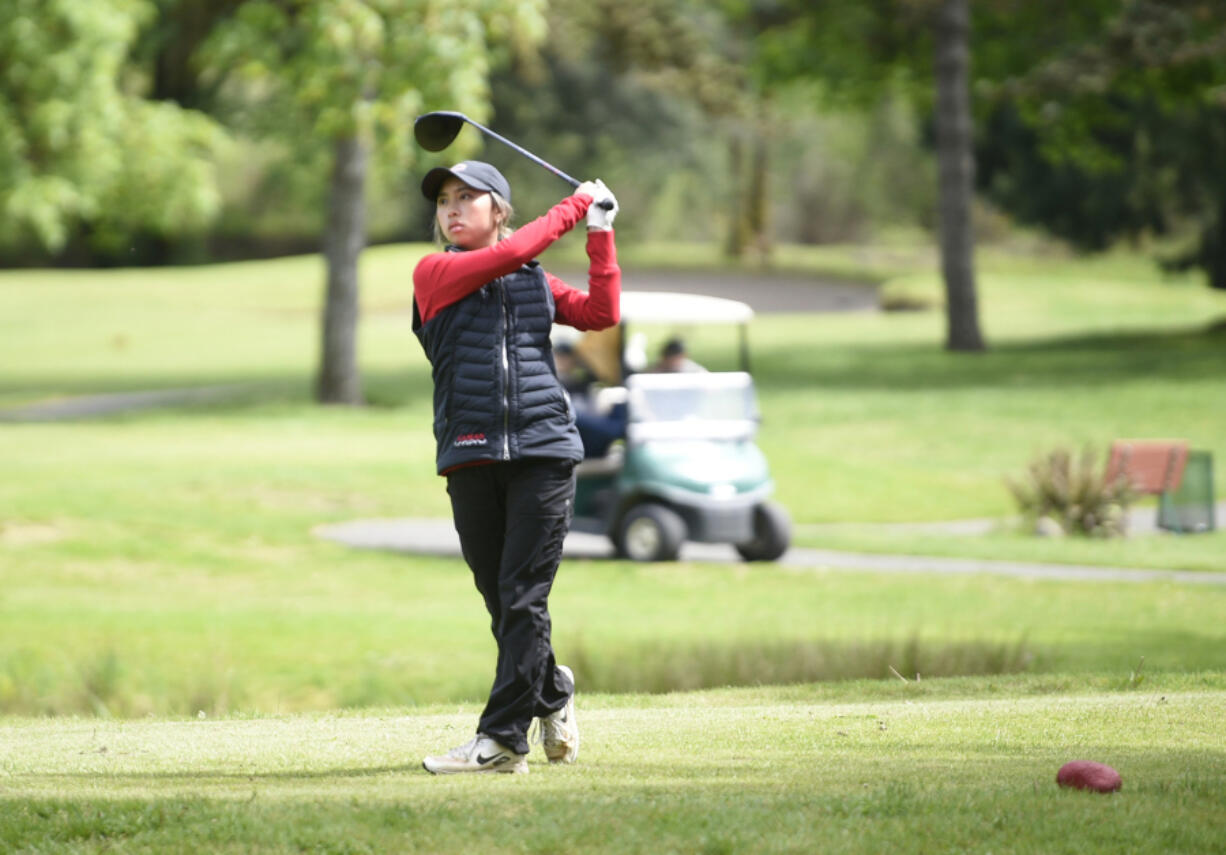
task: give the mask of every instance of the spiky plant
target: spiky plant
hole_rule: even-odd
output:
[[[1076,460],[1068,449],[1056,449],[1032,461],[1022,482],[1007,477],[1006,482],[1024,517],[1033,524],[1045,517],[1055,521],[1066,534],[1079,534],[1096,537],[1124,536],[1127,529],[1127,508],[1136,496],[1127,478],[1121,474],[1108,480],[1101,456],[1087,446]]]

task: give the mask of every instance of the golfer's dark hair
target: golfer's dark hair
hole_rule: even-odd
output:
[[[494,211],[502,217],[498,230],[498,239],[502,240],[510,236],[514,230],[510,224],[514,215],[513,206],[497,192],[490,190],[489,193]],[[432,234],[434,242],[439,245],[445,245],[447,242],[439,226],[437,216],[433,216]]]

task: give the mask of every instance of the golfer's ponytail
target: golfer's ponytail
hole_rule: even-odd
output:
[[[498,239],[503,240],[510,236],[514,230],[510,225],[514,214],[513,208],[509,201],[505,199],[496,191],[490,191],[491,202],[494,210],[501,218],[498,229]]]

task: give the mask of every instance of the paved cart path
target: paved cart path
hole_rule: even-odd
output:
[[[887,573],[988,574],[1030,579],[1151,582],[1156,581],[1220,585],[1226,584],[1226,572],[1159,570],[1097,566],[1043,564],[1013,561],[856,553],[793,547],[777,563],[786,567],[807,570],[832,569]],[[459,543],[450,520],[415,518],[360,520],[317,527],[314,532],[317,536],[353,547],[394,551],[415,554],[460,557]],[[573,559],[607,559],[613,555],[608,539],[600,536],[571,532],[564,543],[564,556]],[[734,549],[727,545],[685,543],[680,560],[722,563],[741,563]]]
[[[51,398],[23,405],[0,409],[0,422],[44,422],[77,420],[157,408],[225,402],[249,393],[259,386],[243,384],[205,386]]]

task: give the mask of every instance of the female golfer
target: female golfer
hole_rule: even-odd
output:
[[[612,227],[617,202],[602,182],[586,182],[542,217],[512,232],[509,184],[496,168],[484,162],[468,161],[430,171],[421,183],[425,197],[436,204],[436,235],[448,244],[446,250],[424,256],[414,271],[414,329],[432,365],[437,469],[445,477],[462,550],[489,613],[498,651],[496,677],[473,739],[445,754],[425,758],[423,766],[432,773],[527,772],[528,731],[534,717],[541,720],[541,740],[549,762],[574,762],[579,747],[572,672],[555,662],[547,602],[573,512],[574,466],[584,456],[570,402],[556,375],[549,335],[554,321],[586,330],[607,328],[619,321],[620,283]],[[544,271],[534,258],[586,216],[590,293],[574,289]],[[609,199],[609,211],[593,203]]]

